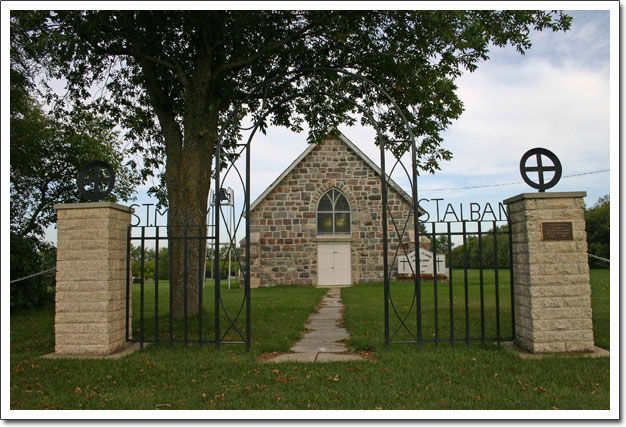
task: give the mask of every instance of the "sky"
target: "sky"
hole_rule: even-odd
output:
[[[433,221],[439,203],[440,219],[449,202],[459,217],[462,209],[465,217],[469,216],[470,203],[478,203],[482,213],[489,203],[498,214],[498,203],[517,194],[537,191],[522,182],[519,167],[521,156],[530,148],[543,147],[556,154],[563,166],[563,176],[558,184],[548,191],[586,191],[585,204],[590,207],[602,196],[610,193],[610,74],[609,11],[566,11],[574,17],[571,29],[567,32],[533,32],[531,38],[533,46],[522,56],[512,47],[492,48],[489,60],[480,64],[477,71],[465,74],[457,80],[458,95],[463,102],[465,111],[443,134],[442,146],[453,153],[453,160],[441,163],[441,170],[433,174],[423,174],[417,179],[420,203]],[[269,128],[266,135],[260,134],[252,140],[251,195],[252,202],[307,148],[306,131],[298,134],[282,128]],[[342,132],[376,163],[380,164],[379,148],[374,144],[374,128],[340,126]],[[243,207],[243,189],[232,172],[226,179],[225,186],[231,186],[235,191],[237,218]],[[156,203],[146,195],[145,188],[139,188],[135,204]],[[392,178],[410,193],[408,182],[400,173],[393,173]],[[146,206],[136,208],[142,224],[146,224]],[[150,224],[154,223],[154,210],[150,207]],[[408,156],[402,159],[407,167],[411,164]],[[159,217],[158,224],[165,224],[165,218]]]

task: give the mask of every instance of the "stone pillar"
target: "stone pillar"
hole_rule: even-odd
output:
[[[524,193],[503,201],[507,206],[512,229],[512,249],[513,253],[516,341],[518,346],[533,353],[589,352],[594,350],[588,259],[584,214],[584,202],[585,192],[556,192],[552,193]]]
[[[109,202],[58,204],[54,206],[57,211],[58,229],[55,318],[55,354],[64,355],[108,355],[122,350],[125,346],[127,247],[127,228],[130,223],[132,208]]]

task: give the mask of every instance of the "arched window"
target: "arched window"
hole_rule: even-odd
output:
[[[346,197],[338,190],[333,188],[323,195],[319,202],[317,210],[317,228],[318,234],[350,234],[350,207]]]

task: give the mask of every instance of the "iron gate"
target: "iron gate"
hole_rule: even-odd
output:
[[[385,345],[400,343],[423,344],[428,342],[439,343],[446,342],[453,346],[455,342],[464,342],[467,346],[473,341],[494,342],[499,346],[502,341],[514,340],[515,334],[514,292],[511,231],[507,221],[458,221],[454,222],[432,222],[422,223],[423,227],[417,241],[428,245],[432,254],[432,274],[424,274],[420,265],[420,250],[415,250],[415,264],[411,264],[412,292],[407,292],[407,283],[394,280],[390,274],[385,281]],[[398,244],[392,254],[392,270],[408,253],[406,245]],[[446,259],[445,265],[437,255],[444,255]],[[407,297],[410,301],[407,307]]]
[[[392,280],[400,247],[405,252],[407,248],[404,243],[408,229],[416,236],[420,235],[417,176],[419,166],[418,151],[421,147],[414,134],[415,126],[407,120],[404,109],[381,87],[367,78],[347,70],[332,68],[309,68],[290,71],[267,79],[264,83],[254,88],[228,113],[220,130],[214,156],[213,188],[217,195],[213,212],[213,234],[209,237],[195,237],[201,240],[205,238],[212,246],[212,263],[215,271],[219,271],[221,247],[220,233],[225,232],[228,239],[226,246],[230,252],[237,248],[238,230],[250,213],[250,144],[258,130],[263,131],[267,119],[273,112],[298,98],[324,96],[350,105],[357,111],[376,129],[380,158],[382,241],[384,272],[385,342],[387,348],[391,342],[409,342],[419,344],[431,340],[436,343],[449,340],[451,344],[461,339],[454,332],[454,310],[450,310],[451,333],[449,338],[439,336],[439,279],[434,275],[433,284],[435,329],[433,338],[424,337],[423,306],[422,295],[426,285],[418,273],[413,278],[413,296],[408,313],[401,314],[392,297],[395,285]],[[128,258],[130,271],[131,241],[139,241],[141,250],[141,273],[139,279],[139,337],[133,336],[129,322],[132,291],[129,279],[126,287],[127,303],[127,340],[158,345],[162,334],[171,345],[175,343],[213,343],[217,349],[223,342],[242,343],[251,348],[250,310],[250,223],[245,221],[242,254],[235,250],[236,258],[240,268],[243,292],[241,302],[229,308],[222,293],[220,274],[215,275],[212,284],[213,329],[205,323],[208,315],[204,315],[205,281],[198,272],[199,312],[189,318],[186,305],[181,319],[172,319],[172,294],[169,295],[169,319],[164,319],[168,329],[163,331],[159,325],[159,278],[153,285],[155,299],[153,312],[145,307],[146,281],[144,275],[144,254],[147,241],[159,242],[167,238],[170,245],[182,238],[186,253],[188,243],[194,240],[194,230],[186,228],[182,237],[170,238],[160,236],[160,229],[156,226],[153,236],[147,228],[141,228],[139,237],[130,228],[128,234]],[[412,204],[408,218],[396,218],[388,206],[387,191],[393,173],[400,173],[408,185]],[[234,177],[244,196],[236,224],[228,228],[222,209],[222,194],[228,177]],[[481,311],[481,333],[479,338],[465,334],[465,342],[478,339],[484,342],[492,338],[485,332],[485,311],[483,269],[480,267]],[[469,237],[470,233],[464,227],[468,224],[463,223],[463,231],[438,230],[436,225],[431,226],[430,237],[434,240],[441,235]],[[346,83],[362,85],[364,98],[356,100],[345,96],[343,88]],[[497,278],[497,332],[495,338],[498,342],[508,337],[501,337],[499,282]],[[249,135],[245,144],[233,143],[233,138],[227,135],[234,127],[240,135],[245,131]],[[146,311],[150,311],[148,321],[155,324],[153,338],[145,336]],[[243,128],[237,124],[242,118],[242,111],[253,117],[253,125]],[[268,93],[281,93],[286,86],[301,88],[289,95],[269,97]],[[184,292],[195,286],[189,278],[184,261]],[[390,307],[400,322],[390,334]],[[190,337],[189,321],[197,324],[198,335]],[[415,332],[408,321],[415,306]],[[478,242],[482,249],[483,232],[478,224]],[[401,139],[393,138],[385,132],[392,129],[393,135],[399,134]],[[399,331],[408,333],[408,339],[400,339]],[[319,77],[323,85],[309,84]],[[367,96],[374,93],[385,102]],[[391,168],[387,165],[386,156],[390,156]],[[449,281],[449,288],[453,289],[453,277]],[[256,105],[255,110],[251,112],[250,105]],[[209,329],[213,338],[207,338]],[[168,237],[172,232],[171,228],[167,230]],[[177,324],[182,332],[177,332]]]
[[[210,250],[217,238],[211,226],[184,226],[175,234],[173,226],[129,226],[127,234],[126,329],[126,341],[139,343],[141,349],[147,344],[159,345],[190,344],[212,344],[219,348],[221,344],[245,344],[250,349],[249,288],[235,280],[230,297],[224,298],[221,291],[224,266],[228,259],[211,258]],[[182,244],[183,258],[182,275],[179,279],[182,291],[182,310],[176,310],[172,271],[172,246],[177,241]],[[197,250],[197,259],[191,259],[190,245],[206,243],[210,248],[206,251]],[[187,294],[192,292],[197,292],[197,307],[189,307]],[[235,256],[235,273],[241,269],[239,261]],[[243,288],[243,303],[237,302]],[[131,264],[136,265],[134,278]],[[165,252],[165,259],[159,256]],[[132,314],[136,309],[140,312]]]

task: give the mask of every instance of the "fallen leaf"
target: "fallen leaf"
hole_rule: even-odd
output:
[[[81,393],[82,392],[81,388],[77,386],[75,389],[75,392]]]
[[[480,396],[476,396],[476,400],[480,401],[481,399],[482,401],[482,397]]]
[[[284,383],[286,383],[287,380],[285,376],[280,376],[275,379],[278,381]]]
[[[279,373],[279,369],[273,369],[271,372],[276,374]]]
[[[173,406],[170,404],[165,403],[163,404],[158,404],[157,403],[156,408],[167,407],[171,408]]]

